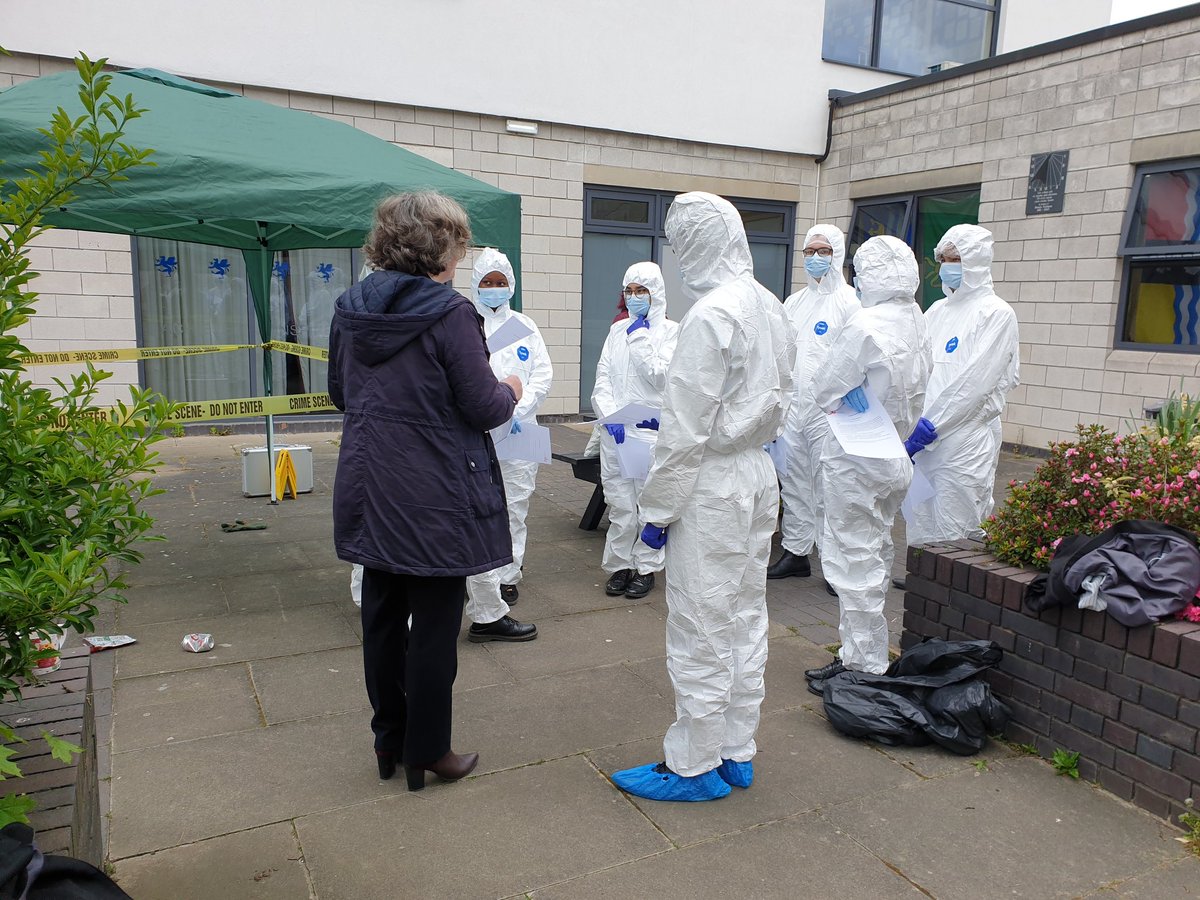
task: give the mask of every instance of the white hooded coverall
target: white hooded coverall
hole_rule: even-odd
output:
[[[883,612],[894,556],[893,523],[912,478],[912,465],[908,458],[878,459],[847,455],[832,433],[826,438],[822,459],[826,504],[821,550],[823,575],[838,594],[840,606],[841,659],[846,668],[878,674],[888,667],[888,627]],[[908,437],[923,409],[932,356],[925,320],[913,298],[920,281],[915,257],[905,243],[893,237],[874,237],[861,246],[854,257],[854,265],[863,308],[849,318],[830,351],[824,371],[817,378],[813,388],[817,405],[829,411],[836,410],[845,394],[866,382],[885,408],[902,439]]]
[[[497,621],[509,612],[509,606],[500,596],[500,584],[516,584],[520,581],[527,534],[526,521],[530,498],[534,490],[538,463],[516,460],[501,460],[500,465],[505,489],[514,560],[508,565],[467,578],[466,616],[474,623],[485,624]],[[517,318],[530,328],[532,333],[490,355],[491,367],[498,380],[515,374],[522,383],[523,393],[512,418],[523,425],[537,425],[536,413],[551,388],[553,372],[548,352],[537,326],[532,319],[511,309],[507,302],[495,311],[481,303],[476,293],[475,307],[483,318],[485,336],[489,337],[510,318]],[[495,249],[485,247],[473,265],[473,288],[478,292],[479,282],[491,272],[500,272],[508,279],[510,298],[515,291],[514,271],[506,256]],[[511,429],[511,423],[501,427],[506,431]]]
[[[931,338],[934,364],[923,415],[936,427],[938,439],[914,457],[914,462],[934,487],[934,496],[913,510],[907,526],[907,541],[914,546],[968,537],[983,538],[981,524],[992,512],[994,483],[1002,437],[1000,419],[1007,393],[1019,384],[1019,326],[1011,306],[994,294],[992,278],[993,240],[991,233],[980,226],[965,224],[951,227],[938,244],[934,255],[940,262],[947,245],[953,245],[962,258],[962,285],[955,291],[943,288],[947,298],[934,304],[925,314]]]
[[[830,270],[818,281],[806,274],[807,286],[785,300],[784,310],[795,330],[797,344],[793,400],[789,409],[783,434],[787,449],[786,471],[779,476],[783,499],[782,548],[794,554],[807,557],[821,537],[823,511],[820,460],[829,427],[827,413],[815,402],[812,390],[813,379],[824,369],[829,351],[849,316],[860,307],[855,290],[846,283],[843,274],[845,255],[844,235],[835,225],[819,224],[809,229],[805,238],[805,248],[815,236],[823,236],[833,250]]]
[[[766,572],[778,508],[778,480],[763,445],[780,433],[792,384],[794,336],[777,298],[754,280],[751,255],[740,216],[728,200],[695,191],[675,197],[664,226],[678,259],[684,291],[697,300],[682,322],[664,393],[660,431],[650,474],[640,496],[641,521],[669,527],[666,559],[667,663],[675,692],[677,719],[664,738],[665,763],[675,772],[687,778],[709,772],[727,758],[744,763],[754,756],[767,653]]]
[[[599,358],[592,400],[594,412],[601,418],[611,415],[630,403],[639,403],[655,408],[661,407],[669,363],[675,350],[679,325],[667,319],[667,306],[664,280],[659,266],[651,262],[639,262],[626,271],[622,285],[639,284],[650,291],[649,328],[639,328],[627,333],[635,318],[622,319],[612,325]],[[605,499],[608,505],[609,524],[602,563],[603,570],[610,574],[627,569],[646,575],[663,569],[665,549],[656,550],[639,540],[638,497],[643,483],[621,477],[615,440],[601,427],[601,473]],[[657,439],[656,431],[625,426],[626,440],[640,440],[654,445]]]

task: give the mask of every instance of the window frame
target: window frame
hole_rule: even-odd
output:
[[[1126,340],[1122,337],[1126,330],[1126,318],[1130,309],[1129,292],[1133,266],[1137,264],[1171,262],[1200,264],[1200,244],[1153,247],[1130,246],[1129,240],[1137,203],[1144,183],[1145,176],[1184,169],[1200,169],[1200,156],[1191,156],[1169,160],[1137,165],[1123,220],[1118,255],[1121,261],[1120,285],[1113,339],[1113,349],[1200,355],[1200,344],[1173,344],[1149,343]]]
[[[822,62],[896,75],[909,78],[932,74],[927,71],[915,74],[882,67],[878,64],[880,55],[879,51],[882,32],[884,0],[873,0],[874,4],[871,33],[871,64],[865,64],[840,60],[827,57],[824,52],[824,38],[822,42]],[[1001,8],[1005,0],[938,0],[940,1],[993,13],[991,24],[988,51],[984,59],[996,56],[999,41]],[[828,12],[828,0],[826,0],[826,15]],[[976,62],[979,60],[972,60],[965,63]]]

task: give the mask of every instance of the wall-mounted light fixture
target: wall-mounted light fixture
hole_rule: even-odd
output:
[[[539,125],[535,122],[515,120],[507,120],[506,125],[506,130],[511,133],[530,135],[538,135]]]

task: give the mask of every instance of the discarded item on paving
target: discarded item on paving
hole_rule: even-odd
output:
[[[231,523],[220,523],[221,530],[226,533],[248,531],[265,530],[268,526],[264,523],[256,523],[248,524],[244,520],[238,519]]]
[[[1004,651],[992,641],[946,641],[930,639],[904,652],[882,675],[846,670],[822,682],[824,709],[831,724],[842,733],[891,745],[921,745],[935,743],[957,754],[968,755],[978,752],[992,735],[1001,733],[1012,715],[1008,707],[992,695],[989,685],[979,677],[982,672],[997,665]]]
[[[107,636],[93,635],[83,638],[84,642],[92,653],[120,647],[135,643],[136,639],[128,635],[113,635]]]
[[[211,634],[203,633],[192,633],[184,636],[182,643],[182,648],[190,652],[197,653],[206,652],[212,650],[215,645],[214,639]]]

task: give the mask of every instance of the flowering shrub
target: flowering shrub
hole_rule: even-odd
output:
[[[1195,531],[1200,530],[1200,437],[1189,433],[1145,431],[1132,436],[1120,436],[1099,425],[1077,426],[1078,440],[1052,443],[1049,457],[1026,484],[1010,483],[1010,495],[1004,506],[986,523],[989,548],[1003,561],[1046,569],[1061,538],[1073,534],[1097,534],[1125,519],[1146,519],[1167,523]]]

